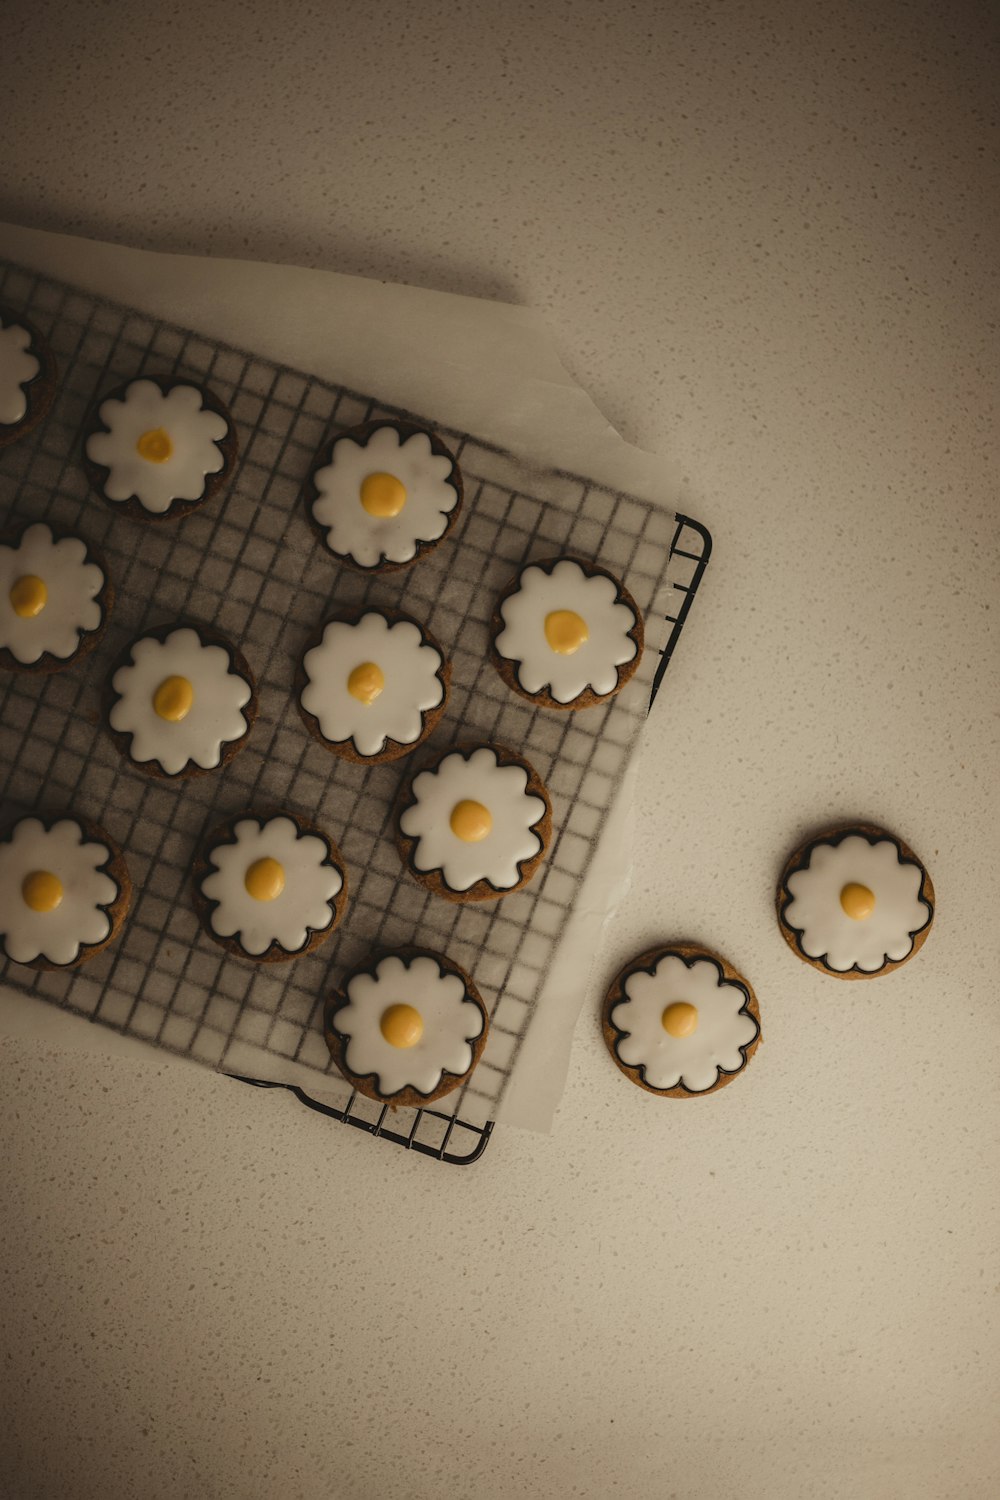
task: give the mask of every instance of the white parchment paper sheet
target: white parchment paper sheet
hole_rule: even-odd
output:
[[[671,508],[677,482],[663,462],[624,443],[562,368],[540,315],[526,309],[298,268],[157,254],[0,224],[0,254],[103,295],[336,381],[502,445],[530,464],[566,468]],[[585,996],[601,930],[627,892],[631,838],[633,759],[574,913],[574,917],[501,1104],[499,1120],[547,1130],[564,1085],[573,1029]],[[150,1056],[146,1045],[6,989],[0,991],[0,1027],[9,1033],[43,1035],[67,1045]],[[274,1058],[229,1058],[229,1067],[315,1088],[316,1077]]]

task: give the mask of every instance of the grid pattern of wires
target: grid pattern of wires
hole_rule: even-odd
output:
[[[709,537],[697,523],[564,473],[527,474],[512,456],[446,429],[437,429],[461,462],[467,501],[453,536],[419,565],[401,573],[369,578],[338,566],[313,540],[299,496],[311,459],[330,433],[394,411],[369,399],[12,266],[0,266],[0,301],[30,317],[55,350],[61,381],[54,409],[36,431],[0,454],[0,502],[5,530],[39,519],[78,532],[105,552],[119,596],[107,633],[95,654],[51,678],[12,673],[0,687],[0,805],[4,822],[33,810],[78,812],[105,826],[123,847],[137,892],[122,938],[78,971],[44,973],[0,963],[3,981],[100,1023],[221,1070],[266,1079],[268,1059],[297,1064],[296,1079],[314,1081],[327,1113],[447,1160],[471,1160],[481,1151],[601,832],[613,795],[708,558]],[[424,621],[452,656],[452,700],[429,746],[476,738],[514,746],[533,763],[553,797],[555,833],[548,860],[527,888],[494,904],[457,906],[434,897],[404,875],[390,832],[390,808],[406,763],[363,768],[333,756],[307,734],[290,699],[294,665],[311,630],[336,607],[369,604],[397,607]],[[340,974],[375,949],[413,942],[443,951],[472,973],[491,1013],[491,1041],[471,1081],[432,1111],[387,1111],[353,1094],[330,1063],[321,1028],[323,997]],[[343,927],[316,953],[285,965],[253,967],[227,955],[201,933],[186,890],[191,859],[201,832],[246,808],[287,807],[316,821],[336,840],[347,862],[351,895]],[[183,616],[213,625],[238,643],[257,675],[262,709],[247,746],[221,773],[174,784],[149,778],[120,758],[100,723],[100,692],[110,661],[142,629]],[[524,561],[565,551],[598,560],[622,577],[646,617],[647,653],[632,683],[610,704],[576,715],[540,710],[510,692],[487,660],[488,621],[495,596]],[[119,516],[89,492],[79,461],[82,425],[93,400],[119,382],[146,373],[206,384],[228,405],[238,429],[241,459],[226,493],[179,524],[146,527]],[[455,1147],[456,1124],[472,1144]]]

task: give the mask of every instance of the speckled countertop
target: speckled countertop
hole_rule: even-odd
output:
[[[190,1068],[81,1055],[29,1040],[0,1042],[0,1270],[4,1299],[0,1492],[17,1500],[459,1497],[932,1500],[997,1494],[999,1023],[997,1017],[996,468],[989,413],[996,321],[995,33],[985,7],[756,4],[354,6],[15,4],[4,11],[0,71],[8,124],[0,218],[157,248],[286,261],[541,306],[566,365],[628,439],[670,458],[682,498],[717,538],[711,573],[671,672],[657,736],[643,757],[633,895],[604,946],[598,976],[655,939],[686,935],[717,945],[755,982],[767,1040],[745,1077],[713,1099],[678,1104],[642,1096],[610,1067],[595,1019],[599,984],[583,1009],[566,1093],[551,1137],[504,1130],[473,1169],[442,1169]],[[805,828],[845,814],[894,826],[929,862],[940,899],[936,929],[915,963],[877,984],[839,985],[794,962],[774,926],[770,896],[782,856]]]

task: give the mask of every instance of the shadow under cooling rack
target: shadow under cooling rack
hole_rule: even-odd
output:
[[[471,1164],[479,1159],[487,1147],[494,1127],[492,1122],[476,1125],[463,1121],[459,1116],[448,1116],[428,1108],[394,1108],[386,1104],[380,1105],[353,1091],[346,1105],[340,1108],[313,1098],[298,1086],[228,1074],[235,1080],[257,1088],[286,1090],[305,1106],[325,1116],[402,1147],[450,1164]]]

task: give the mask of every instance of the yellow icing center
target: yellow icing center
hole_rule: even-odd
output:
[[[557,610],[547,614],[544,624],[546,640],[553,651],[561,655],[573,655],[589,638],[589,631],[586,623],[580,615],[571,610]]]
[[[382,692],[385,686],[384,674],[377,664],[370,662],[364,662],[355,667],[349,675],[347,685],[349,693],[357,700],[369,707]]]
[[[190,711],[193,704],[194,694],[193,686],[189,680],[182,676],[170,675],[162,681],[153,695],[153,707],[159,717],[170,722],[178,722],[184,719]]]
[[[868,918],[874,909],[875,903],[874,893],[867,887],[858,883],[850,882],[843,887],[840,893],[840,901],[842,908],[846,915],[856,921],[860,921]]]
[[[450,817],[450,827],[455,836],[464,842],[473,843],[480,842],[488,836],[492,828],[492,815],[487,807],[475,800],[463,799],[453,807]]]
[[[41,913],[53,912],[62,902],[64,891],[62,883],[56,874],[46,871],[40,870],[28,873],[22,884],[22,895],[25,903],[31,910]]]
[[[382,1015],[380,1021],[380,1031],[388,1044],[399,1049],[408,1049],[420,1042],[424,1029],[423,1018],[418,1010],[407,1004],[399,1003],[388,1007]]]
[[[672,1037],[679,1038],[693,1034],[698,1025],[698,1012],[695,1006],[687,1002],[674,1002],[664,1009],[661,1019],[664,1030]]]
[[[45,582],[35,575],[23,575],[14,582],[9,591],[9,599],[16,615],[23,618],[34,618],[44,609],[47,602],[48,592]]]
[[[365,477],[360,486],[360,498],[362,506],[370,515],[380,518],[393,518],[401,512],[406,502],[407,496],[406,488],[396,476],[383,472],[375,472]]]
[[[170,435],[163,427],[149,430],[141,434],[136,443],[136,450],[141,458],[149,462],[158,464],[163,463],[170,459],[175,449]]]
[[[280,896],[285,886],[285,872],[281,863],[270,857],[263,857],[250,864],[245,873],[244,882],[247,891],[252,898],[258,901],[271,901]]]

